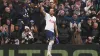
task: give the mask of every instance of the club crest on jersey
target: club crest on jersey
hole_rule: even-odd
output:
[[[54,21],[50,19],[49,21],[52,23],[54,23]]]

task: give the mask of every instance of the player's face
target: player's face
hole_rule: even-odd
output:
[[[54,15],[54,9],[50,9],[50,12],[49,10],[50,15]]]

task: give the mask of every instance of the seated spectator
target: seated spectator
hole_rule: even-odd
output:
[[[87,0],[89,1],[86,1],[86,7],[84,7],[84,9],[87,15],[88,15],[92,12],[91,11],[90,9],[92,5],[91,1]]]
[[[31,25],[30,23],[31,26],[30,27],[32,31],[32,32],[37,33],[38,31],[36,25],[35,25],[33,20],[30,21]]]
[[[3,15],[1,22],[2,22],[2,26],[4,24],[6,24],[6,20],[9,19],[11,19],[10,10],[10,8],[8,7],[6,7],[4,12]]]
[[[84,10],[84,8],[86,5],[86,0],[81,0],[81,9]]]
[[[13,7],[16,12],[16,18],[18,19],[22,19],[22,9],[23,11],[22,7],[23,9],[22,5],[25,3],[21,2],[21,0],[14,0],[12,3]]]
[[[99,34],[100,32],[98,28],[98,23],[93,23],[92,33],[91,36],[92,34],[93,43],[99,43],[99,36],[100,38]]]
[[[6,6],[7,8],[8,4],[8,0],[1,0],[0,5],[0,15],[1,17],[4,11]]]
[[[76,28],[80,30],[81,24],[81,20],[78,16],[77,14],[73,14],[73,16],[70,20],[69,18],[70,22],[70,27],[72,31],[74,29],[72,28],[78,27]]]
[[[78,15],[80,15],[80,6],[79,5],[75,5],[74,9],[74,13]]]
[[[72,44],[82,44],[82,43],[81,34],[80,36],[81,28],[80,30],[81,26],[81,23],[77,24],[75,21],[71,26],[72,26],[71,29],[72,33],[73,31],[72,36]]]
[[[0,26],[0,42],[1,46],[3,44],[5,44],[5,42],[8,36],[8,34],[6,30],[6,27],[4,26]]]
[[[22,33],[22,42],[21,43],[29,44],[33,43],[34,38],[31,31],[30,30],[28,26],[25,26],[25,29]]]
[[[23,21],[25,25],[29,25],[30,18],[28,10],[25,4],[23,7],[22,13],[23,19]]]
[[[100,33],[98,29],[98,23],[93,23],[93,26],[91,36],[89,36],[86,40],[86,44],[91,44],[96,43],[94,44],[99,44],[99,36],[100,38],[99,33]]]
[[[81,34],[83,43],[85,43],[85,41],[90,35],[91,37],[92,27],[92,23],[91,18],[90,19],[89,17],[87,21],[83,21],[83,23],[81,25]]]
[[[15,25],[17,22],[18,21],[15,9],[14,8],[12,3],[8,3],[10,4],[8,5],[10,9],[10,12],[12,23]]]
[[[64,16],[65,13],[64,10],[59,10],[58,15],[59,16]]]
[[[8,38],[8,36],[7,25],[3,25],[2,34],[4,42],[5,45],[6,43],[5,42]]]
[[[7,26],[8,34],[8,38],[12,38],[10,36],[11,34],[14,30],[14,25],[12,24],[10,19],[7,19],[6,22],[6,24],[3,24]]]
[[[69,44],[71,40],[72,35],[71,32],[69,25],[65,25],[68,23],[63,22],[58,29],[59,35],[58,33],[59,36],[58,37],[61,44]]]
[[[10,40],[8,44],[14,44],[14,40],[13,39],[12,34],[14,31],[14,26],[11,22],[11,20],[7,19],[7,23],[6,24],[8,28],[8,36],[9,40]]]
[[[65,15],[65,14],[64,10],[61,10],[58,12],[57,21],[56,21],[58,29],[60,30],[60,28],[63,29],[62,25],[63,25],[67,26],[63,28],[69,27],[69,23],[70,24],[68,20],[64,17]]]
[[[64,12],[65,10],[65,16],[72,16],[70,15],[72,12],[71,7],[70,7],[68,2],[65,2],[65,7]]]
[[[11,44],[15,44],[15,43],[19,44],[19,40],[21,39],[21,33],[19,29],[19,26],[17,25],[13,28],[15,28],[13,32],[11,34],[11,39],[10,40],[14,42]]]
[[[31,23],[30,26],[32,33],[34,37],[35,41],[37,41],[39,36],[38,35],[38,31],[37,26],[36,26],[34,21],[32,20],[29,22]]]
[[[4,42],[2,34],[2,26],[0,26],[0,44],[3,44]]]
[[[71,41],[72,39],[72,44],[82,44],[82,42],[88,44],[95,43],[100,43],[100,25],[100,13],[99,8],[100,10],[99,4],[100,6],[100,1],[98,0],[65,0],[60,0],[57,2],[61,1],[63,1],[59,3],[61,4],[54,3],[58,0],[43,0],[45,1],[31,0],[33,1],[27,0],[23,1],[17,0],[2,0],[0,3],[0,38],[1,36],[0,41],[1,42],[0,44],[19,44],[19,42],[23,43],[24,44],[32,44],[34,41],[35,39],[35,43],[39,43],[38,40],[44,42],[46,42],[44,34],[45,32],[44,33],[45,24],[45,20],[43,15],[40,11],[40,7],[44,7],[44,10],[47,12],[49,12],[49,9],[52,8],[55,10],[55,14],[53,14],[57,17],[57,21],[56,21],[59,33],[59,37],[60,43],[67,44],[68,42],[68,45]],[[31,21],[29,20],[35,20],[33,21],[29,22]],[[28,25],[29,27],[28,27],[24,25]],[[26,27],[24,31],[24,26]],[[28,28],[30,27],[30,29]],[[82,37],[82,41],[81,40]],[[19,25],[16,25],[17,24]]]
[[[65,12],[62,10],[61,9],[58,13],[57,20],[57,24],[58,28],[59,26],[64,20],[67,24],[68,23],[67,25],[69,25],[69,22],[64,16],[65,16]]]
[[[8,32],[8,26],[7,25],[3,25],[3,30],[2,31],[4,42],[4,44],[6,44],[10,41],[8,41],[8,35],[9,37]]]

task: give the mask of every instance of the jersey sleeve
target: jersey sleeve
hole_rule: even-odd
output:
[[[49,19],[48,18],[50,15],[47,13],[46,12],[45,19]]]

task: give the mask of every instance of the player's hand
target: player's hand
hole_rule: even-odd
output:
[[[41,6],[41,11],[44,11],[44,7]]]

